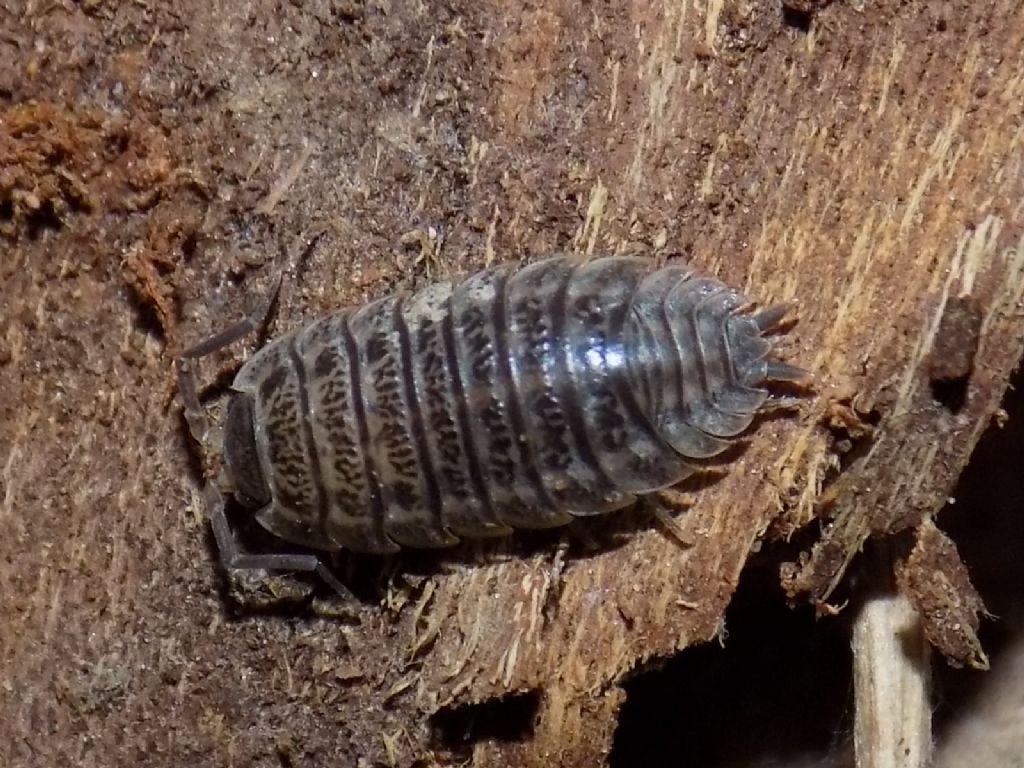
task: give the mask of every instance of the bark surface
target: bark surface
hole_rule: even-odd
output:
[[[904,532],[918,543],[900,570],[900,585],[924,613],[927,637],[959,663],[985,665],[975,634],[979,604],[950,541],[933,524],[980,434],[992,421],[1024,344],[1024,12],[1017,1],[765,5],[741,2],[411,1],[105,3],[7,3],[0,11],[0,402],[0,760],[6,765],[440,765],[601,766],[611,749],[625,674],[718,634],[742,568],[760,539],[799,536],[807,550],[780,574],[789,593],[829,611],[829,597],[870,535]],[[595,254],[642,248],[666,259],[681,256],[765,302],[794,301],[800,319],[781,354],[814,373],[816,395],[794,414],[763,420],[721,478],[672,496],[685,547],[641,510],[588,524],[582,537],[537,533],[445,553],[342,563],[363,599],[352,622],[328,598],[305,600],[306,582],[278,578],[229,586],[218,568],[199,502],[201,471],[174,399],[171,353],[239,318],[270,286],[278,253],[298,254],[314,236],[319,242],[286,283],[270,333],[277,334],[332,309],[492,264],[560,251]],[[250,339],[203,368],[204,382],[222,384],[254,344]]]

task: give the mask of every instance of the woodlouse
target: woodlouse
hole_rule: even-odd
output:
[[[411,295],[388,296],[357,309],[337,312],[266,344],[235,375],[221,445],[225,467],[219,479],[206,485],[206,501],[225,567],[316,570],[336,588],[343,589],[314,554],[250,554],[239,551],[225,517],[222,488],[252,510],[260,524],[280,539],[317,549],[386,553],[405,547],[437,547],[521,528],[544,528],[624,507],[640,495],[677,483],[745,430],[768,399],[767,382],[803,379],[803,370],[769,358],[771,343],[763,335],[776,329],[787,311],[781,304],[754,314],[742,294],[679,263],[654,270],[650,259],[616,255],[583,262],[561,255],[522,267],[498,266],[473,275],[460,284],[437,282]],[[179,360],[181,390],[192,434],[203,443],[210,434],[188,362],[240,338],[259,324],[251,318],[186,352]]]

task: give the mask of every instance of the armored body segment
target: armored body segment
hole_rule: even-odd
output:
[[[457,536],[481,537],[506,534],[512,530],[497,518],[491,505],[488,488],[483,476],[472,434],[471,419],[460,379],[457,344],[453,336],[449,306],[452,290],[451,283],[437,283],[422,289],[404,303],[403,314],[410,338],[413,375],[420,413],[426,437],[426,444],[437,485],[444,528]]]
[[[353,371],[358,371],[358,357],[349,353],[348,311],[333,314],[306,327],[297,337],[296,347],[306,371],[313,441],[319,458],[324,492],[328,502],[328,510],[322,527],[324,536],[336,546],[363,552],[385,552],[393,549],[393,544],[385,535],[379,518],[381,507],[380,494],[368,469],[361,434],[361,415],[366,407],[361,404],[361,387],[354,384]]]
[[[575,270],[570,281],[567,299],[568,319],[564,343],[569,347],[573,384],[578,395],[581,412],[585,415],[589,438],[602,469],[622,492],[643,493],[674,484],[693,471],[655,430],[651,421],[642,411],[629,379],[626,325],[632,295],[650,267],[646,260],[628,257],[609,257],[584,264]]]
[[[372,303],[357,311],[350,320],[350,328],[358,350],[370,463],[381,492],[385,535],[399,545],[438,546],[450,544],[454,541],[442,527],[439,496],[426,448],[412,374],[408,332],[400,313],[401,299],[390,297]]]
[[[571,343],[567,343],[567,299],[570,280],[578,264],[570,259],[556,258],[530,265],[517,272],[508,282],[508,352],[525,427],[544,488],[557,506],[573,515],[599,514],[626,506],[634,500],[633,496],[618,489],[601,468],[587,434],[586,415],[580,408],[569,372]]]
[[[506,300],[507,284],[510,267],[500,267],[484,271],[468,279],[453,292],[450,305],[457,356],[457,372],[461,382],[474,442],[492,506],[499,520],[505,525],[516,528],[545,528],[566,523],[571,518],[566,511],[558,509],[544,488],[533,452],[534,447],[525,429],[525,423],[511,370]]]
[[[769,379],[767,357],[771,350],[771,344],[761,336],[776,320],[773,314],[774,309],[770,308],[758,316],[765,325],[753,317],[738,315],[730,318],[727,325],[727,337],[729,341],[731,363],[741,384],[759,391],[767,393],[760,385]]]

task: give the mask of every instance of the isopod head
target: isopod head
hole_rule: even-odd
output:
[[[238,501],[248,507],[255,508],[262,507],[271,502],[271,493],[261,468],[256,442],[252,396],[248,393],[239,392],[232,395],[228,407],[223,440],[223,454],[229,483]]]

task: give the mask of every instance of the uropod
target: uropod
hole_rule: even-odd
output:
[[[743,294],[679,262],[657,269],[650,258],[613,255],[586,261],[559,255],[520,268],[501,264],[457,282],[435,282],[412,294],[395,294],[357,308],[340,310],[267,343],[249,358],[235,375],[218,446],[224,469],[205,486],[204,497],[223,564],[227,569],[277,569],[315,571],[339,591],[346,591],[315,554],[251,554],[240,550],[225,515],[225,494],[231,494],[268,531],[281,540],[317,550],[389,553],[403,547],[445,547],[459,540],[562,525],[576,517],[607,513],[684,479],[749,428],[755,416],[770,403],[770,384],[804,379],[805,371],[773,358],[770,333],[779,329],[789,307],[780,304],[758,311]],[[199,401],[191,362],[236,340],[258,327],[260,312],[184,353],[178,360],[180,390],[192,436],[205,445],[213,433]]]

